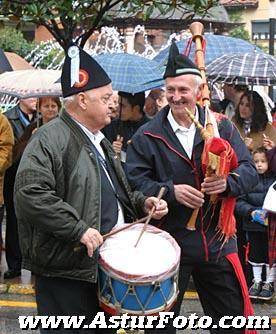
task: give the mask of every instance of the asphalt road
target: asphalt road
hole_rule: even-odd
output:
[[[16,295],[8,294],[0,294],[0,334],[17,334],[21,333],[28,334],[36,334],[39,332],[34,330],[26,330],[22,331],[19,327],[18,318],[19,315],[36,315],[36,310],[33,296]],[[258,332],[261,334],[269,334],[276,333],[276,304],[275,303],[271,304],[254,304],[255,314],[258,315],[267,315],[273,318],[273,326],[271,330],[264,330]],[[185,300],[182,306],[181,314],[188,317],[191,313],[195,313],[199,316],[203,315],[202,309],[198,300]],[[197,333],[206,334],[210,332],[201,330],[195,330],[187,329],[184,331],[182,330],[178,333],[185,334]]]

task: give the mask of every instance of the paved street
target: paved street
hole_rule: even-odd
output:
[[[24,332],[19,329],[18,320],[17,320],[19,315],[36,315],[36,308],[32,305],[34,302],[34,297],[29,295],[22,295],[2,294],[0,297],[0,334],[7,334],[32,333],[36,334],[39,331],[24,330]],[[182,315],[188,316],[192,313],[196,313],[198,315],[202,315],[202,310],[200,304],[198,300],[186,300],[182,308]],[[260,304],[254,304],[256,315],[267,315],[276,316],[276,305]],[[276,323],[274,323],[273,330],[261,331],[258,333],[267,334],[276,333]],[[192,333],[208,333],[207,331],[199,330],[185,330],[185,333],[189,334]],[[184,333],[184,331],[179,331],[179,333]],[[184,305],[186,310],[184,310]],[[273,322],[275,322],[275,318]]]
[[[20,330],[18,323],[18,315],[36,315],[36,307],[33,288],[33,279],[28,271],[22,269],[22,277],[3,281],[3,274],[6,269],[6,265],[3,251],[0,269],[1,273],[0,278],[0,334],[14,334],[25,333],[29,334],[31,333],[35,334],[39,331],[25,330]],[[184,303],[182,305],[181,315],[188,317],[190,314],[195,313],[199,316],[204,315],[197,296],[195,292],[191,291],[187,293]],[[276,333],[276,302],[274,299],[274,303],[266,304],[262,303],[254,304],[255,314],[258,315],[264,315],[272,317],[273,328],[272,330],[260,331],[259,334],[267,334]],[[209,331],[185,329],[185,334],[198,333],[207,334]],[[184,331],[179,331],[179,333],[184,334]]]

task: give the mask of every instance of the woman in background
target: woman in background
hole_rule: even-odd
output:
[[[26,128],[23,134],[20,139],[15,146],[13,152],[13,160],[17,160],[20,156],[21,157],[26,146],[33,133],[37,130],[37,128],[47,123],[58,116],[59,112],[61,108],[61,103],[59,97],[54,97],[49,96],[45,97],[38,98],[37,108],[38,114],[38,119],[33,122],[28,126]]]
[[[59,98],[57,97],[40,97],[38,101],[38,110],[41,115],[42,125],[47,123],[51,120],[57,117],[59,112],[61,108],[61,103]]]
[[[237,108],[235,115],[232,120],[232,121],[237,127],[246,145],[251,152],[262,146],[263,142],[263,138],[268,138],[276,144],[276,129],[269,123],[264,102],[261,96],[257,92],[253,91],[246,91],[241,97],[240,101]]]

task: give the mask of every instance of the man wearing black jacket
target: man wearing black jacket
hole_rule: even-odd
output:
[[[199,131],[187,115],[185,108],[189,109],[201,125],[205,125],[205,112],[196,103],[201,93],[201,75],[199,70],[186,56],[179,54],[177,47],[174,43],[171,48],[167,67],[164,75],[166,90],[166,95],[169,105],[159,112],[154,119],[139,129],[134,136],[128,148],[126,165],[127,175],[131,185],[134,189],[142,191],[146,196],[155,193],[162,185],[167,189],[164,196],[169,206],[169,213],[158,226],[167,231],[175,238],[181,248],[181,261],[179,277],[179,293],[177,302],[172,310],[175,316],[179,315],[182,299],[192,274],[205,314],[213,318],[214,323],[218,325],[220,318],[226,315],[230,316],[247,315],[253,314],[245,281],[237,255],[236,239],[233,234],[226,235],[220,234],[221,223],[220,216],[222,200],[236,196],[254,187],[258,180],[257,173],[249,153],[242,140],[236,128],[221,114],[217,120],[217,129],[220,137],[229,143],[236,153],[238,162],[237,166],[226,179],[215,174],[205,177],[202,168],[202,154],[204,146],[204,142]],[[187,225],[194,209],[199,210],[194,230],[190,230]],[[218,195],[218,201],[214,206],[210,201],[210,195]],[[166,333],[175,333],[176,329],[170,325],[167,329]],[[232,219],[226,227],[234,230]],[[210,330],[215,333],[223,333],[223,329]],[[234,328],[230,333],[237,333]]]

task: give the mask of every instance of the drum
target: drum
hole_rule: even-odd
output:
[[[153,226],[149,225],[143,235],[137,247],[134,247],[144,224],[137,224],[114,235],[106,239],[99,251],[99,268],[98,291],[100,306],[103,310],[112,315],[126,313],[136,315],[151,315],[171,308],[176,300],[178,292],[178,274],[180,259],[180,249],[177,243],[168,233]]]

